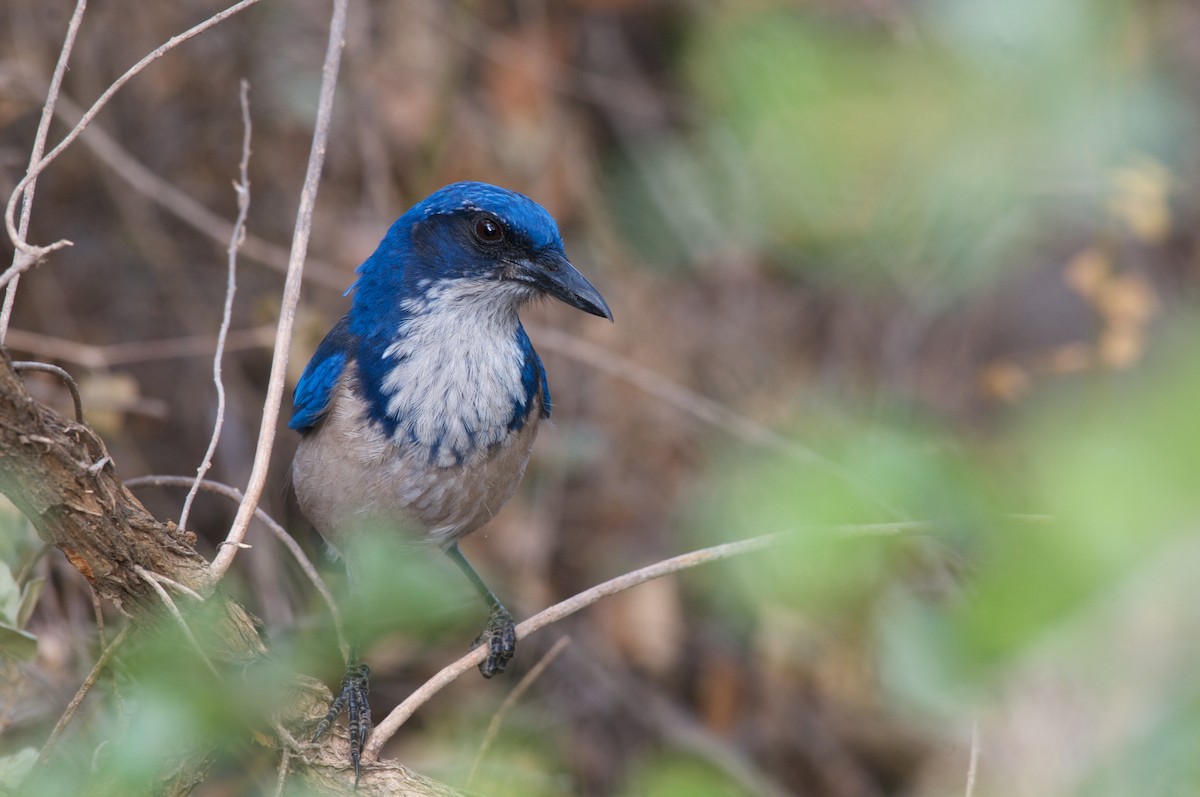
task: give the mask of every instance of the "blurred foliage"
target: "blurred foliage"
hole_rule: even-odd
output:
[[[1177,97],[1156,70],[1132,9],[1111,0],[1067,0],[1049,5],[1032,0],[990,4],[918,3],[914,17],[899,32],[784,7],[762,9],[728,4],[699,20],[683,64],[703,116],[698,128],[654,153],[639,153],[639,191],[658,200],[648,217],[637,204],[624,214],[648,249],[677,262],[681,253],[765,248],[787,266],[861,288],[879,280],[953,299],[995,281],[1037,234],[1047,212],[1065,219],[1104,200],[1110,173],[1138,158],[1177,163],[1185,141]]]
[[[1200,6],[1188,0],[633,3],[626,0],[498,4],[355,2],[292,364],[299,366],[346,303],[340,292],[396,214],[445,181],[494,180],[532,195],[559,217],[571,255],[615,307],[616,325],[591,324],[553,306],[529,308],[530,329],[551,377],[557,425],[542,432],[523,490],[467,551],[520,618],[610,576],[690,547],[776,533],[769,550],[634,590],[559,625],[573,642],[510,712],[489,751],[479,747],[504,696],[550,645],[538,637],[522,642],[513,679],[463,679],[415,716],[385,753],[461,789],[496,795],[720,795],[800,793],[836,797],[963,794],[973,727],[980,732],[977,795],[1194,794],[1200,786],[1200,616],[1192,608],[1200,559],[1195,360],[1200,251]],[[311,673],[334,685],[342,670],[328,614],[284,550],[256,530],[225,585],[264,619],[272,660],[218,684],[173,622],[127,644],[70,727],[51,765],[16,787],[101,646],[86,584],[55,551],[43,557],[26,523],[0,508],[0,794],[140,793],[170,755],[212,746],[217,762],[199,795],[269,793],[279,759],[256,740],[286,672]],[[207,350],[224,292],[225,241],[207,237],[80,143],[40,179],[32,239],[78,242],[21,282],[9,344],[77,373],[89,421],[101,431],[123,475],[192,472],[209,439],[213,398]],[[219,214],[231,215],[240,130],[236,84],[249,77],[254,128],[250,231],[262,241],[242,252],[234,331],[273,326],[281,277],[262,249],[289,239],[324,45],[327,3],[268,1],[166,57],[129,85],[95,123],[148,171]],[[388,544],[351,554],[365,597],[341,607],[373,670],[372,703],[378,718],[471,642],[487,612],[449,561]],[[10,0],[0,20],[0,188],[19,180],[70,3]],[[84,105],[135,58],[224,4],[204,3],[90,7],[64,91]],[[253,335],[225,357],[230,413],[212,476],[237,485],[245,480],[270,357]],[[286,465],[295,436],[281,434],[265,504],[318,560],[323,552],[288,499]],[[231,509],[202,497],[191,518],[203,551],[225,535]],[[48,405],[69,407],[62,386],[31,374],[29,386]],[[138,494],[161,517],[177,517],[181,496]],[[575,350],[542,332],[564,328]],[[102,606],[109,639],[119,613]],[[202,644],[206,618],[188,614]]]
[[[1090,380],[1022,411],[999,451],[994,443],[950,443],[945,431],[909,423],[879,431],[880,419],[852,415],[821,425],[844,429],[844,442],[822,446],[862,482],[851,485],[820,466],[751,453],[724,468],[709,503],[698,509],[706,537],[780,532],[783,538],[764,555],[727,565],[744,605],[809,616],[839,635],[865,625],[878,635],[877,668],[898,705],[951,725],[964,716],[985,715],[1009,699],[1007,692],[1037,672],[1042,678],[1068,672],[1086,680],[1089,703],[1122,708],[1123,686],[1095,678],[1092,669],[1116,668],[1136,678],[1145,660],[1159,657],[1114,635],[1138,602],[1163,600],[1156,591],[1200,564],[1196,520],[1200,515],[1197,395],[1193,321],[1171,331],[1172,343],[1141,369],[1135,383]],[[1134,793],[1132,772],[1154,770],[1151,780],[1171,787],[1162,793],[1189,793],[1200,785],[1195,765],[1197,689],[1188,677],[1148,686],[1145,725],[1121,728],[1106,755],[1077,771],[1078,784],[1059,793]],[[930,576],[927,565],[914,569],[913,553],[923,551],[945,564],[966,566],[950,583]],[[1168,667],[1182,676],[1200,666],[1200,648],[1188,642]],[[922,520],[915,530],[868,522],[884,513]],[[1121,757],[1119,787],[1096,785],[1114,779],[1111,754]],[[1154,611],[1187,611],[1166,599]]]

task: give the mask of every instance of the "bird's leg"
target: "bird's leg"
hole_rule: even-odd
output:
[[[357,787],[360,776],[361,754],[373,724],[368,699],[370,670],[368,666],[358,662],[357,645],[352,645],[339,693],[332,703],[328,712],[318,725],[312,741],[316,743],[345,709],[347,713],[351,756],[355,774],[355,787]]]
[[[472,644],[471,649],[483,645],[487,645],[488,655],[479,665],[479,671],[484,678],[490,678],[504,671],[515,652],[516,636],[513,617],[486,585],[461,552],[456,542],[445,550],[447,555],[457,564],[489,606],[490,612],[485,628]]]

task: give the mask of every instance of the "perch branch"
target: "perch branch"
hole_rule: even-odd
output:
[[[703,564],[762,549],[776,540],[776,535],[766,535],[741,541],[727,543],[698,550],[668,559],[611,579],[573,596],[548,608],[519,624],[516,628],[517,640],[521,639],[596,602],[602,598],[624,591],[648,581]],[[376,759],[381,748],[414,712],[435,694],[462,674],[477,666],[487,653],[486,649],[479,647],[442,669],[401,703],[373,730],[364,751],[364,760]]]

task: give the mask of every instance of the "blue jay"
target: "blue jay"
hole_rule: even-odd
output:
[[[461,554],[458,541],[485,524],[513,494],[523,476],[539,421],[550,416],[551,402],[545,371],[517,315],[529,300],[548,295],[593,315],[613,319],[604,298],[567,259],[556,223],[545,209],[523,195],[485,183],[463,182],[445,186],[410,209],[392,225],[376,251],[358,268],[351,307],[319,345],[296,386],[290,427],[302,434],[291,473],[301,511],[334,549],[349,545],[355,534],[395,531],[439,546],[461,569],[489,606],[488,624],[472,646],[486,645],[488,653],[479,668],[485,679],[503,671],[515,650],[514,619]],[[352,650],[340,693],[317,730],[317,738],[348,708],[352,756],[357,783],[360,751],[371,726],[367,695],[369,671]]]

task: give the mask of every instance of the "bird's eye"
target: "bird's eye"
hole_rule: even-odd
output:
[[[476,220],[474,227],[474,235],[481,243],[488,244],[497,244],[504,240],[504,230],[500,223],[494,218],[487,216],[483,216]]]

